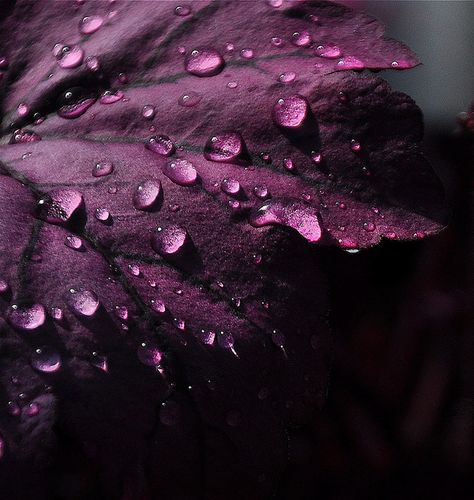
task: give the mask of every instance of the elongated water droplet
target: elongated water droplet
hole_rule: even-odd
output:
[[[64,69],[68,69],[75,68],[81,65],[84,57],[84,51],[80,46],[76,45],[71,46],[63,45],[56,45],[53,50],[53,54],[56,57],[57,63],[60,67]]]
[[[83,248],[83,244],[82,239],[74,235],[67,235],[64,242],[66,246],[72,249],[76,250],[80,250]]]
[[[300,32],[293,32],[291,40],[294,45],[298,47],[308,47],[313,42],[311,34],[307,31],[302,31]]]
[[[154,118],[155,114],[155,110],[154,106],[150,105],[144,105],[141,113],[143,117],[144,118],[150,120]]]
[[[337,64],[337,68],[347,70],[356,70],[365,68],[365,66],[363,62],[357,58],[353,56],[346,56],[339,60]]]
[[[31,130],[27,129],[17,129],[12,135],[10,139],[9,144],[15,144],[24,143],[37,142],[41,140],[41,136],[35,132]]]
[[[299,200],[280,198],[276,198],[266,202],[258,207],[253,209],[249,217],[250,224],[256,227],[260,227],[268,225],[283,225],[294,229],[299,233],[307,240],[312,243],[319,241],[321,237],[321,229],[318,216],[318,212],[312,207]]]
[[[145,211],[154,208],[158,202],[161,191],[161,185],[160,181],[148,180],[139,184],[134,193],[133,198],[133,204],[136,209]]]
[[[101,177],[109,175],[113,172],[114,168],[112,162],[108,161],[100,161],[95,164],[92,171],[92,175],[95,177]]]
[[[48,222],[55,224],[66,224],[76,212],[83,206],[83,197],[81,193],[72,189],[58,189],[51,191],[41,198],[38,202],[39,213],[40,217]]]
[[[122,91],[118,90],[114,91],[114,92],[110,90],[105,90],[102,94],[99,99],[100,104],[109,105],[109,104],[113,104],[119,101],[124,98],[124,94]]]
[[[296,73],[291,71],[287,72],[285,72],[280,74],[278,78],[278,82],[279,81],[282,83],[287,84],[291,83],[295,80],[296,76]]]
[[[153,136],[149,138],[145,144],[145,147],[151,151],[152,151],[163,156],[168,156],[172,155],[175,151],[175,146],[170,138],[166,135],[156,135],[158,136]]]
[[[58,352],[54,348],[47,346],[43,346],[43,347],[35,349],[31,357],[31,363],[32,367],[39,371],[46,373],[52,373],[58,371],[61,366],[61,358]]]
[[[8,401],[7,405],[8,409],[8,413],[13,416],[19,416],[21,412],[21,410],[19,406],[16,402],[12,401]]]
[[[197,172],[192,163],[187,160],[183,159],[176,159],[172,160],[169,160],[162,170],[165,175],[172,181],[177,184],[183,186],[189,186],[195,184],[197,180]]]
[[[221,54],[214,49],[210,48],[204,48],[200,49],[195,49],[185,58],[185,70],[192,74],[201,77],[206,77],[213,76],[221,72],[224,66],[225,62]]]
[[[152,299],[150,303],[153,310],[159,314],[164,314],[166,311],[166,306],[164,302],[160,299]]]
[[[293,171],[297,168],[296,167],[292,159],[290,158],[284,158],[283,163],[284,167],[289,171]]]
[[[208,160],[222,162],[230,162],[236,159],[243,152],[244,148],[243,140],[240,133],[230,131],[217,134],[211,137],[206,143],[204,151],[204,155]]]
[[[133,276],[139,276],[141,271],[140,272],[140,268],[137,264],[131,263],[132,264],[128,264],[127,269],[129,273]]]
[[[56,113],[61,117],[67,119],[74,119],[83,115],[96,101],[96,96],[86,89],[79,87],[75,87],[65,91],[59,98],[59,103],[60,107]]]
[[[283,4],[283,0],[266,0],[266,3],[270,6],[274,8],[278,8],[282,6]]]
[[[322,155],[320,152],[316,152],[315,151],[311,152],[311,158],[314,163],[317,164],[321,163],[322,159]]]
[[[221,183],[221,188],[223,192],[230,195],[234,195],[238,194],[241,188],[239,181],[229,178],[225,178]]]
[[[184,107],[193,107],[195,106],[201,101],[202,97],[199,93],[193,91],[189,91],[182,95],[178,100],[178,104]]]
[[[323,58],[334,59],[338,58],[342,55],[341,49],[337,46],[332,44],[329,44],[325,45],[320,45],[316,47],[315,52],[316,55]]]
[[[89,317],[94,315],[98,309],[100,304],[99,300],[97,296],[93,291],[87,290],[77,290],[71,287],[68,294],[68,303],[77,314],[84,316]]]
[[[298,128],[302,125],[306,118],[308,113],[309,107],[307,100],[302,96],[298,95],[294,95],[289,97],[279,99],[273,107],[273,117],[274,121],[278,126],[286,128]]]
[[[173,225],[166,228],[158,227],[152,238],[151,244],[154,250],[159,254],[163,256],[168,256],[177,254],[184,246],[188,237],[187,231],[182,227],[177,225]]]
[[[42,326],[46,319],[46,315],[44,307],[38,303],[28,305],[23,305],[13,304],[10,308],[8,314],[8,320],[14,327],[25,330],[33,330]]]
[[[221,348],[230,350],[234,355],[238,357],[236,350],[235,352],[234,343],[234,338],[232,334],[233,333],[228,332],[220,331],[217,336],[217,342],[218,344]]]
[[[9,63],[8,58],[4,56],[0,56],[0,70],[4,70],[8,68]]]
[[[88,35],[94,33],[100,29],[103,24],[104,20],[101,16],[93,15],[95,16],[87,16],[83,18],[80,23],[79,29],[82,34]]]
[[[188,16],[190,13],[191,15],[191,8],[188,6],[187,5],[183,6],[180,5],[175,8],[174,13],[178,16]]]

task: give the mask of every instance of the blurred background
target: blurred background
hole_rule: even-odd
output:
[[[381,74],[393,87],[413,97],[425,114],[425,151],[444,184],[452,214],[450,226],[438,236],[417,242],[386,242],[376,248],[354,254],[328,252],[326,256],[331,284],[333,308],[331,312],[335,350],[332,378],[324,411],[307,429],[290,436],[290,457],[293,464],[286,480],[281,499],[474,499],[474,250],[473,207],[474,133],[460,126],[456,118],[460,112],[467,111],[474,98],[474,1],[365,1],[349,0],[344,3],[374,15],[384,23],[389,36],[403,41],[417,53],[423,65],[407,72],[387,71]]]

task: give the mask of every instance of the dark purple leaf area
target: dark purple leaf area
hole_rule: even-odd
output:
[[[0,305],[1,309],[0,490],[17,499],[263,499],[277,493],[288,463],[304,453],[294,435],[314,417],[325,397],[331,353],[325,278],[318,246],[332,246],[352,250],[376,245],[383,238],[405,240],[436,233],[444,226],[443,191],[418,146],[422,136],[422,114],[413,101],[364,69],[407,69],[419,63],[404,44],[383,37],[383,28],[372,18],[326,2],[271,1],[121,2],[26,2],[6,3],[0,31],[2,131],[0,153]]]

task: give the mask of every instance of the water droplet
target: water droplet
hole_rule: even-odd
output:
[[[278,126],[286,128],[297,128],[301,126],[306,118],[308,113],[309,107],[307,100],[302,96],[298,95],[294,95],[289,97],[279,99],[273,107],[273,117],[274,121]]]
[[[280,37],[275,36],[271,38],[271,42],[273,46],[280,48],[280,47],[284,46],[285,43],[284,40]]]
[[[173,203],[168,205],[169,210],[174,213],[180,210],[180,205],[175,203]]]
[[[84,57],[84,51],[80,46],[76,45],[71,46],[56,44],[53,50],[53,55],[56,57],[57,63],[60,67],[64,69],[68,69],[75,68],[81,65]]]
[[[110,212],[107,209],[103,208],[97,208],[95,211],[95,218],[100,221],[104,222],[108,221],[110,216]]]
[[[0,70],[3,70],[8,68],[9,62],[6,56],[0,56]]]
[[[294,229],[299,233],[307,240],[312,243],[319,241],[321,237],[321,229],[318,218],[318,212],[312,207],[304,203],[293,199],[278,198],[267,201],[258,207],[253,209],[250,215],[249,220],[250,224],[256,227],[260,227],[268,225],[283,225]]]
[[[258,156],[266,163],[271,163],[272,160],[270,155],[267,153],[263,152]]]
[[[174,318],[173,318],[172,322],[175,327],[180,330],[183,331],[185,330],[185,321],[182,319],[176,317]]]
[[[155,114],[155,110],[154,106],[150,105],[144,105],[141,112],[143,118],[150,120],[154,118]]]
[[[113,164],[109,161],[100,161],[95,164],[92,171],[92,175],[95,177],[101,177],[106,176],[112,173],[114,169]]]
[[[269,198],[270,194],[267,187],[264,185],[258,185],[253,188],[253,192],[256,197],[263,200]]]
[[[296,73],[291,71],[287,72],[285,72],[280,74],[278,78],[278,80],[282,83],[286,84],[291,83],[295,80],[296,76]]]
[[[123,84],[127,84],[129,81],[128,75],[126,73],[120,72],[118,76],[118,81]]]
[[[414,238],[419,239],[424,239],[426,237],[426,233],[423,231],[418,231],[413,234],[413,236]]]
[[[38,415],[40,411],[40,406],[38,403],[34,402],[31,402],[26,408],[26,415],[30,417]]]
[[[278,8],[282,6],[283,4],[283,0],[266,0],[266,3],[270,6],[274,8]]]
[[[109,186],[108,190],[107,190],[109,194],[115,194],[119,191],[118,190],[117,186],[113,185],[111,186]]]
[[[280,331],[276,329],[272,331],[271,336],[272,342],[286,354],[285,351],[285,343],[286,343],[284,335]]]
[[[221,183],[221,188],[223,192],[230,195],[234,195],[238,194],[241,188],[240,185],[239,181],[229,178],[225,178]]]
[[[353,138],[350,142],[350,147],[353,152],[360,152],[361,150],[361,145],[359,142],[354,139]]]
[[[255,263],[255,264],[260,265],[263,259],[262,255],[258,253],[256,253],[252,256]]]
[[[178,6],[174,9],[174,13],[178,16],[188,16],[191,12],[191,8],[188,6],[180,6],[182,5]]]
[[[224,66],[225,62],[221,54],[214,49],[208,48],[202,49],[195,49],[185,58],[185,68],[189,73],[201,77],[206,77],[213,76],[221,72]]]
[[[239,84],[235,81],[231,81],[227,83],[226,86],[231,89],[235,89],[238,85]]]
[[[196,105],[202,100],[202,96],[198,93],[193,91],[189,91],[182,95],[178,100],[178,104],[184,107],[192,107]]]
[[[236,159],[243,151],[244,147],[243,140],[240,134],[236,132],[224,132],[213,136],[208,140],[205,146],[204,153],[205,158],[212,161],[225,162],[230,162]]]
[[[61,358],[59,354],[56,350],[48,346],[44,346],[35,350],[31,357],[31,364],[33,368],[39,371],[46,373],[52,373],[58,371],[61,366]]]
[[[345,203],[343,202],[336,201],[336,203],[335,203],[337,207],[343,210],[345,210],[347,208]]]
[[[81,193],[72,189],[57,189],[50,192],[38,201],[39,216],[48,222],[58,224],[63,224],[70,220],[73,215],[83,204],[83,197]]]
[[[296,168],[291,158],[284,158],[283,163],[284,167],[289,171],[294,171]]]
[[[60,106],[57,112],[58,116],[67,119],[74,119],[83,115],[96,101],[96,96],[86,89],[79,87],[73,87],[73,88],[66,90],[60,97],[58,102]]]
[[[128,264],[127,269],[130,275],[131,274],[133,276],[139,276],[140,274],[140,267],[136,264]]]
[[[296,46],[301,47],[308,47],[313,42],[311,34],[307,31],[302,31],[300,32],[294,32],[291,39],[292,43]]]
[[[93,291],[87,290],[77,290],[72,287],[69,291],[68,302],[74,311],[80,315],[88,317],[93,316],[99,308],[100,304],[99,300],[97,296]]]
[[[145,211],[151,209],[155,207],[160,195],[161,191],[161,185],[160,181],[147,180],[139,184],[134,193],[133,198],[133,204],[136,209]]]
[[[168,400],[162,404],[159,415],[160,422],[164,425],[168,426],[172,426],[176,424],[179,418],[180,410],[178,404],[172,400]]]
[[[50,311],[51,317],[57,321],[61,321],[63,318],[63,312],[61,308],[57,307],[53,307]]]
[[[16,402],[12,401],[8,401],[7,405],[8,409],[8,413],[13,416],[19,416],[21,412],[21,410],[19,406]]]
[[[10,139],[9,144],[14,144],[25,143],[36,142],[41,140],[41,136],[35,132],[31,130],[27,129],[16,129]]]
[[[66,235],[64,242],[66,246],[72,249],[76,250],[80,250],[83,248],[83,244],[82,239],[74,235],[68,235],[67,237]]]
[[[226,418],[226,422],[229,426],[234,427],[238,426],[240,424],[241,420],[241,414],[236,411],[232,411],[227,414]]]
[[[166,306],[164,302],[160,299],[152,299],[150,302],[151,308],[156,312],[160,314],[164,314],[166,311]]]
[[[151,341],[149,342],[142,342],[139,346],[137,350],[137,354],[140,361],[144,364],[150,366],[158,366],[162,359],[163,355],[157,344]]]
[[[9,286],[7,281],[3,279],[0,279],[0,294],[4,294],[5,293],[9,290]]]
[[[204,344],[208,345],[212,345],[214,344],[215,336],[215,332],[209,330],[209,331],[202,329],[199,333],[199,338]]]
[[[232,297],[231,299],[233,303],[235,306],[235,307],[239,308],[241,305],[241,298],[237,297]]]
[[[240,51],[240,56],[245,59],[251,59],[254,57],[254,53],[252,49],[248,48],[245,48]]]
[[[327,44],[329,45],[320,45],[316,47],[315,52],[316,55],[323,58],[334,59],[339,58],[342,54],[342,53],[341,49],[337,46],[332,44]]]
[[[371,222],[365,222],[363,225],[364,230],[366,230],[368,232],[373,232],[376,228],[375,224]]]
[[[25,330],[33,330],[43,325],[46,319],[45,308],[40,304],[36,303],[31,305],[23,305],[13,304],[10,308],[8,315],[8,320],[14,327]]]
[[[229,207],[234,210],[239,210],[241,206],[240,202],[237,200],[229,200],[228,203]]]
[[[118,90],[114,91],[114,92],[110,90],[105,90],[102,94],[99,99],[100,104],[108,105],[111,104],[115,103],[119,101],[124,98],[124,94],[122,91]]]
[[[166,135],[156,135],[158,136],[153,136],[149,138],[145,144],[145,147],[151,151],[152,151],[163,156],[168,156],[172,155],[175,151],[175,146],[171,139]]]
[[[322,154],[319,152],[312,151],[311,154],[311,158],[314,163],[317,164],[321,163],[322,159]]]
[[[30,111],[29,107],[28,105],[24,103],[20,103],[17,108],[17,115],[20,117],[25,117]]]
[[[228,332],[220,331],[218,335],[217,336],[217,342],[218,344],[221,348],[231,350],[232,353],[237,357],[237,353],[234,348],[234,338],[232,334]]]
[[[312,197],[310,193],[304,192],[302,193],[301,194],[301,198],[308,202],[311,201]]]
[[[90,56],[86,58],[85,63],[87,68],[91,71],[95,72],[99,70],[100,68],[100,64],[98,58],[94,56]]]
[[[357,247],[357,242],[354,240],[350,238],[343,238],[338,240],[339,245],[344,249],[356,249]]]
[[[392,240],[399,238],[398,237],[397,233],[393,232],[388,232],[384,234],[385,237],[389,239],[393,239]]]
[[[107,357],[103,355],[96,351],[93,351],[90,359],[90,363],[95,367],[105,372],[109,371],[108,370],[108,362]]]
[[[82,19],[80,23],[79,29],[82,34],[88,35],[94,33],[100,29],[103,24],[104,20],[101,16],[93,15],[95,16],[87,16]]]
[[[354,70],[363,69],[365,66],[363,62],[357,58],[353,56],[345,56],[345,57],[339,60],[337,64],[338,69],[350,70]]]
[[[169,160],[162,170],[164,174],[172,181],[177,184],[183,186],[189,186],[195,184],[198,176],[193,164],[187,160],[183,159],[175,159],[173,160]]]
[[[182,227],[177,225],[173,225],[163,229],[159,226],[152,238],[152,242],[151,243],[154,250],[159,254],[163,256],[168,256],[176,254],[182,249],[186,242],[188,237],[188,232]]]

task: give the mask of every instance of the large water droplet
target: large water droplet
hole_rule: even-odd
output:
[[[101,177],[109,175],[113,172],[114,168],[112,162],[108,161],[100,161],[95,164],[92,171],[92,175],[95,177]]]
[[[297,128],[301,126],[307,117],[309,106],[307,100],[302,96],[298,95],[294,95],[289,97],[279,99],[273,107],[273,119],[277,125],[286,128]]]
[[[53,54],[57,58],[57,63],[61,68],[66,69],[75,68],[81,65],[84,57],[84,51],[80,46],[76,45],[71,46],[56,44],[53,50]]]
[[[169,160],[162,170],[165,175],[172,181],[177,184],[183,186],[189,186],[195,184],[197,180],[197,172],[192,163],[187,160],[183,159],[176,159],[172,160]]]
[[[83,197],[81,193],[72,189],[57,189],[49,192],[38,201],[39,213],[40,217],[48,222],[55,224],[63,224],[68,222],[76,211],[83,205]]]
[[[182,249],[186,242],[188,235],[187,231],[182,227],[177,225],[173,225],[166,228],[158,227],[152,238],[151,244],[154,250],[162,256],[167,256],[174,255]]]
[[[100,104],[109,105],[109,104],[113,104],[119,101],[124,98],[124,94],[122,91],[118,90],[114,91],[114,92],[110,90],[105,90],[102,94],[99,99]]]
[[[58,109],[57,114],[61,117],[67,119],[74,119],[83,115],[96,101],[96,96],[86,89],[79,87],[74,87],[67,90],[60,96],[59,101],[60,108]]]
[[[95,16],[87,16],[82,19],[80,23],[79,27],[80,33],[88,35],[94,33],[102,26],[104,21],[101,16],[93,15]]]
[[[278,8],[282,6],[283,4],[283,0],[266,0],[266,3],[270,6],[274,8]]]
[[[61,363],[61,358],[59,354],[56,350],[48,346],[44,346],[35,350],[31,357],[31,363],[32,367],[39,371],[46,373],[50,373],[55,372],[60,369]]]
[[[175,147],[173,143],[170,138],[166,135],[159,135],[157,136],[153,136],[149,138],[145,144],[146,148],[154,152],[163,156],[169,156],[175,152]]]
[[[283,225],[294,229],[299,233],[307,240],[312,243],[319,241],[321,237],[321,229],[318,217],[318,212],[312,207],[299,200],[280,198],[267,201],[258,207],[253,209],[249,217],[250,224],[256,227],[260,227],[268,225]]]
[[[342,54],[341,50],[338,46],[331,44],[327,44],[329,45],[321,45],[317,46],[315,50],[315,54],[319,56],[319,57],[331,59],[339,58]]]
[[[184,107],[192,107],[196,105],[201,101],[202,97],[199,93],[193,91],[189,91],[182,95],[178,100],[178,104]]]
[[[77,290],[72,287],[69,291],[68,302],[74,311],[80,315],[84,316],[89,317],[94,315],[98,309],[100,304],[99,300],[97,296],[93,291],[87,290]]]
[[[224,193],[231,195],[237,195],[239,192],[241,188],[239,181],[229,178],[225,178],[221,183],[221,188]]]
[[[206,77],[215,75],[221,72],[224,66],[225,62],[221,54],[214,49],[210,48],[205,48],[201,49],[195,49],[185,58],[185,68],[189,73],[201,77]]]
[[[236,132],[229,131],[214,135],[206,143],[204,151],[204,156],[211,161],[226,162],[230,162],[234,160],[243,152],[244,146],[243,140],[240,134]]]
[[[28,305],[24,305],[12,304],[8,313],[8,320],[13,326],[24,330],[33,330],[43,325],[46,319],[46,315],[44,307],[38,303]]]
[[[25,143],[36,142],[41,140],[41,136],[35,132],[31,130],[27,129],[17,129],[13,134],[10,139],[9,144],[14,144]]]
[[[292,37],[291,40],[294,45],[300,47],[308,47],[312,42],[312,37],[310,33],[306,31],[297,32],[299,31],[292,33]]]
[[[134,193],[133,198],[133,204],[136,209],[145,211],[151,209],[155,207],[159,198],[161,190],[161,185],[160,181],[148,180],[139,184]]]
[[[150,366],[158,366],[160,363],[163,355],[161,351],[157,345],[154,342],[151,341],[147,342],[142,342],[139,346],[137,350],[137,354],[140,361],[144,364]]]

